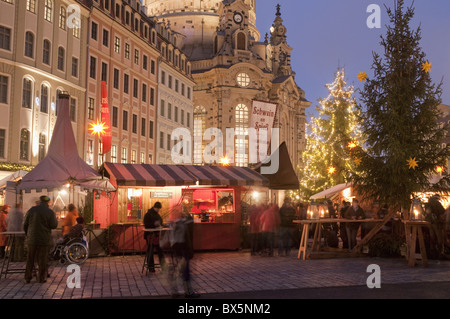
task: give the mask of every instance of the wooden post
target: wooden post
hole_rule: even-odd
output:
[[[388,215],[386,215],[382,222],[378,223],[375,227],[371,229],[367,235],[363,238],[361,240],[352,250],[352,252],[359,252],[361,251],[363,246],[369,242],[381,229],[394,215],[396,213],[395,211],[391,211]]]
[[[303,226],[302,234],[300,243],[298,255],[298,259],[301,259],[301,256],[303,252],[303,257],[302,259],[304,260],[306,259],[306,255],[308,242],[309,230],[309,223],[305,223]]]

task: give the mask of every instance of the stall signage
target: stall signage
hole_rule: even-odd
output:
[[[173,193],[171,192],[151,192],[150,194],[151,198],[162,198],[162,199],[166,198],[171,199],[173,197]]]

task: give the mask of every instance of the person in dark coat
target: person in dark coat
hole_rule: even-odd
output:
[[[293,236],[295,228],[295,224],[293,222],[295,219],[296,211],[291,202],[289,198],[286,198],[282,207],[281,207],[279,212],[280,216],[279,242],[278,245],[278,255],[281,256],[284,254],[289,257],[293,242]]]
[[[51,243],[51,230],[57,228],[58,222],[54,211],[49,208],[50,197],[46,196],[41,196],[39,205],[32,207],[26,214],[23,227],[27,238],[28,248],[28,252],[25,276],[25,282],[30,283],[35,262],[37,263],[39,270],[37,277],[37,282],[42,283],[46,282],[48,271],[48,260],[49,250]]]
[[[430,198],[428,202],[425,206],[425,220],[431,223],[429,233],[430,231],[430,254],[432,258],[442,258],[444,255],[445,231],[445,209],[440,202],[440,195],[436,194]]]
[[[153,236],[151,236],[150,232],[144,232],[144,238],[147,242],[147,249],[151,251],[146,252],[148,257],[147,262],[147,266],[150,272],[155,272],[154,252],[156,252],[158,256],[161,267],[165,266],[165,261],[164,254],[159,244],[159,232],[153,232]],[[159,214],[160,209],[161,211],[162,205],[160,202],[156,202],[152,208],[148,210],[144,217],[144,228],[149,229],[158,228],[163,226],[163,222],[162,218]],[[152,239],[152,242],[149,241]],[[153,246],[153,249],[150,248]]]
[[[174,255],[176,262],[175,261],[176,266],[175,275],[180,275],[183,282],[183,286],[186,298],[198,298],[201,296],[193,290],[190,272],[190,261],[194,258],[193,237],[194,224],[192,216],[187,212],[182,212],[179,218],[174,221],[171,228],[171,242]],[[170,280],[172,284],[172,297],[178,297],[176,282],[176,278],[173,277],[174,273],[172,273]]]
[[[346,228],[346,223],[340,223],[339,228],[340,237],[343,243],[343,247],[344,249],[348,249],[348,238]],[[343,200],[342,204],[343,206],[341,207],[339,212],[340,218],[344,219],[345,218],[345,214],[347,210],[350,206],[350,203],[344,200]]]
[[[357,220],[365,219],[365,214],[363,210],[359,205],[359,201],[357,199],[353,199],[352,204],[346,211],[345,213],[345,217],[346,219]],[[347,223],[346,224],[346,230],[348,238],[349,250],[351,250],[356,246],[357,242],[356,236],[361,223],[353,222],[349,222]]]

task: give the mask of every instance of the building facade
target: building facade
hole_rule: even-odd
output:
[[[157,142],[156,143],[156,164],[174,164],[172,154],[172,150],[179,142],[174,135],[174,130],[180,128],[189,131],[192,136],[193,122],[193,92],[194,82],[190,72],[191,68],[191,64],[186,55],[176,46],[180,41],[180,35],[171,31],[170,26],[163,22],[157,24],[158,36],[158,44],[161,54],[158,66],[159,73],[158,82],[158,113],[156,119]],[[192,160],[192,149],[193,145],[191,141],[186,141],[186,151],[184,148],[176,149],[176,153],[188,156],[190,163]]]
[[[268,35],[260,42],[260,33],[256,27],[255,0],[212,0],[208,1],[156,0],[145,0],[144,4],[147,8],[148,14],[157,17],[158,21],[169,23],[172,30],[183,35],[181,47],[191,60],[193,77],[196,83],[194,90],[194,136],[200,136],[209,128],[217,128],[225,132],[227,128],[233,128],[242,135],[234,138],[235,152],[234,164],[241,166],[249,166],[249,144],[248,131],[251,120],[252,103],[256,100],[278,104],[274,128],[280,128],[280,143],[286,142],[293,166],[301,165],[301,154],[306,145],[305,132],[306,118],[304,110],[312,104],[305,99],[305,92],[295,83],[295,74],[291,66],[291,49],[287,42],[287,30],[283,23],[279,6],[277,6],[274,22]],[[194,163],[204,163],[203,152],[207,140],[200,145],[194,146]],[[239,154],[238,149],[245,150],[245,154]]]
[[[84,103],[86,96],[86,71],[84,67],[87,59],[86,46],[89,11],[86,1],[34,0],[19,1],[15,0],[0,1],[0,111],[3,115],[0,119],[0,167],[6,163],[26,165],[36,165],[46,154],[56,120],[58,106],[57,95],[61,90],[70,93],[70,115],[80,154],[83,150],[84,131],[80,128],[84,126]],[[68,19],[70,4],[76,4],[80,10],[80,19],[74,23]]]
[[[70,96],[70,114],[79,154],[89,165],[97,168],[105,161],[117,163],[156,163],[157,153],[163,153],[164,163],[169,163],[167,144],[162,151],[157,146],[159,131],[163,130],[166,135],[170,135],[173,128],[180,126],[192,127],[193,85],[190,63],[185,54],[176,46],[176,37],[170,38],[166,25],[157,23],[146,14],[146,9],[139,1],[105,0],[23,0],[1,0],[0,6],[0,110],[4,116],[0,120],[0,168],[19,169],[20,165],[34,166],[45,157],[56,120],[58,107],[57,92],[67,92]],[[101,118],[101,84],[104,80],[107,84],[111,123],[112,150],[104,155],[100,138],[90,134],[89,127]],[[172,118],[163,118],[158,128],[159,93],[173,108]],[[173,89],[164,84],[159,91],[160,66],[173,78]],[[169,48],[174,60],[167,55]]]
[[[116,163],[148,164],[154,162],[155,154],[155,120],[157,104],[158,68],[158,62],[159,52],[157,46],[155,25],[151,19],[148,19],[138,1],[133,6],[126,1],[118,1],[93,1],[92,6],[88,39],[89,46],[87,96],[85,113],[86,121],[85,160],[90,165],[98,167],[105,161]],[[89,126],[101,118],[100,112],[101,106],[101,84],[103,80],[107,83],[108,99],[110,110],[112,145],[111,151],[102,156],[103,151],[101,140],[89,134],[88,130]]]

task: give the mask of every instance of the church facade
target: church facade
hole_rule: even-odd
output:
[[[249,142],[248,131],[251,120],[252,103],[256,100],[277,104],[277,112],[274,127],[279,129],[280,134],[279,143],[285,142],[294,168],[301,165],[301,154],[306,145],[305,132],[306,119],[305,110],[312,104],[305,99],[305,92],[297,85],[291,63],[291,54],[292,50],[287,41],[287,30],[283,23],[280,5],[277,6],[273,25],[262,41],[260,33],[256,27],[256,13],[255,0],[147,0],[143,3],[147,8],[147,15],[156,17],[160,23],[166,23],[177,36],[178,44],[190,58],[193,78],[196,83],[193,94],[194,104],[194,138],[201,135],[209,128],[219,128],[225,136],[226,128],[232,128],[238,133],[243,134],[235,137],[235,155],[233,164],[240,166],[249,166]],[[205,163],[202,158],[204,146],[210,141],[204,141],[202,146],[194,145],[194,163]],[[244,153],[240,154],[239,149],[245,149]]]

